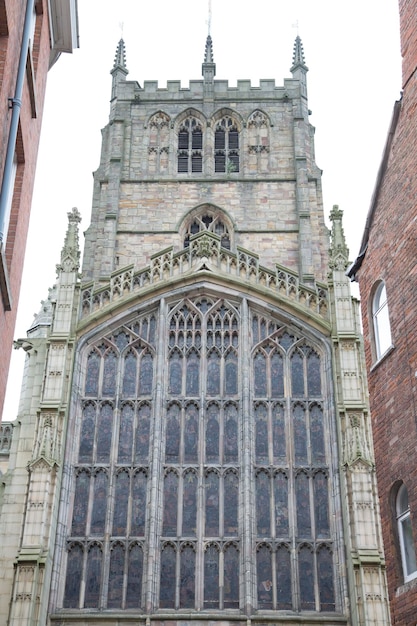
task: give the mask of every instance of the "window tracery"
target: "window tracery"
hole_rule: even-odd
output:
[[[178,173],[185,173],[189,172],[196,173],[201,173],[203,170],[203,129],[200,121],[195,116],[188,116],[180,125],[178,133],[178,150],[177,155],[178,169]]]
[[[268,171],[268,164],[270,147],[269,130],[270,125],[267,117],[263,112],[256,110],[250,115],[247,123],[248,147],[248,162],[250,171]]]
[[[144,575],[144,545],[148,551],[150,518],[159,519],[152,560],[159,561],[158,579],[151,584],[159,588],[156,609],[239,609],[241,584],[243,514],[252,518],[256,597],[253,602],[259,610],[334,611],[336,607],[334,570],[332,513],[329,495],[331,475],[326,444],[328,433],[328,411],[323,393],[323,359],[316,345],[254,308],[244,317],[239,305],[224,298],[206,297],[187,298],[167,306],[163,327],[154,312],[121,327],[89,347],[85,356],[85,378],[80,406],[78,440],[74,470],[74,496],[68,541],[67,572],[64,593],[64,608],[140,609],[150,583]],[[149,498],[150,474],[161,494],[159,505]],[[161,359],[156,358],[157,329],[166,351]],[[154,380],[161,386],[160,403],[155,407]],[[243,471],[250,477],[250,492],[244,492]],[[250,450],[251,465],[246,466],[245,450]],[[157,469],[150,467],[151,458],[159,458]],[[167,369],[158,371],[158,364],[166,363]],[[250,409],[243,413],[242,402]]]
[[[185,249],[190,245],[190,238],[199,232],[206,231],[214,233],[220,237],[221,246],[226,249],[231,249],[231,237],[230,226],[226,224],[223,216],[217,211],[213,209],[207,208],[196,214],[186,229],[183,236]]]
[[[149,174],[161,174],[168,173],[169,144],[170,126],[170,117],[166,114],[162,112],[158,112],[151,117],[148,124],[149,132],[148,159],[148,166]]]

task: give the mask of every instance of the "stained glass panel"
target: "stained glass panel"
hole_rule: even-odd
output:
[[[132,514],[130,536],[144,536],[145,531],[147,496],[147,477],[145,471],[136,471],[133,476],[132,491]]]
[[[296,497],[297,525],[298,537],[311,537],[311,518],[310,509],[309,486],[309,478],[304,472],[300,472],[296,477],[295,485]]]
[[[89,354],[87,361],[87,368],[85,388],[85,394],[88,396],[97,396],[98,394],[99,373],[100,367],[100,357],[96,351],[94,351]]]
[[[67,568],[65,589],[64,598],[64,608],[79,608],[79,600],[82,577],[83,557],[83,548],[77,544],[71,547],[68,554]]]
[[[116,391],[117,363],[118,360],[114,352],[110,352],[105,355],[104,360],[103,376],[102,393],[105,396],[114,396]]]
[[[196,522],[197,510],[197,477],[196,473],[192,471],[189,471],[184,474],[183,483],[183,506],[182,515],[183,519],[182,528],[182,534],[186,536],[196,536],[196,528],[197,520]]]
[[[205,533],[207,537],[219,536],[219,475],[215,472],[212,471],[207,474],[205,481]]]
[[[256,462],[258,464],[268,464],[268,435],[267,414],[267,410],[265,405],[262,404],[255,407],[255,440]]]
[[[274,477],[274,489],[275,511],[275,524],[277,537],[287,537],[289,532],[288,509],[288,477],[282,472],[277,472]]]
[[[257,577],[258,599],[258,607],[261,609],[273,609],[273,590],[272,573],[271,552],[267,546],[263,546],[259,548],[257,555]]]
[[[307,370],[308,390],[308,394],[310,397],[319,396],[321,395],[321,380],[320,359],[318,355],[312,350],[307,357]]]
[[[161,555],[161,567],[160,590],[160,608],[175,608],[175,597],[176,575],[176,550],[170,545],[164,545]]]
[[[164,479],[164,500],[163,523],[163,535],[168,536],[177,536],[177,517],[178,495],[178,476],[173,472],[169,472]]]
[[[141,359],[139,377],[139,395],[151,395],[152,391],[153,373],[153,359],[151,353],[145,353]]]
[[[233,405],[227,405],[225,409],[225,421],[224,444],[224,463],[236,463],[238,459],[238,437],[237,414],[237,408]]]
[[[182,551],[181,555],[180,576],[180,608],[194,608],[195,602],[195,550],[190,546],[186,546]]]
[[[99,608],[100,589],[101,583],[102,551],[101,547],[95,544],[90,547],[87,557],[87,567],[85,585],[85,591],[84,608]]]
[[[261,471],[256,476],[256,505],[257,533],[259,537],[268,537],[271,535],[270,522],[270,479],[266,472]]]
[[[225,549],[224,556],[224,608],[239,608],[239,553],[237,549],[234,545],[230,545]]]
[[[130,547],[128,557],[128,575],[126,595],[126,608],[139,608],[141,604],[142,575],[143,569],[143,555],[142,546],[135,544]]]
[[[151,412],[149,404],[142,404],[138,410],[138,421],[136,433],[135,452],[135,463],[144,464],[148,464],[149,448],[150,422],[150,414]]]
[[[182,388],[182,358],[178,352],[174,351],[170,357],[169,380],[169,390],[172,395],[177,395],[181,394]]]
[[[323,412],[319,405],[313,405],[310,410],[310,434],[312,454],[312,463],[323,464],[325,460],[324,432],[323,421]]]
[[[315,610],[314,583],[315,578],[314,573],[314,567],[313,554],[311,550],[308,546],[303,546],[299,551],[298,559],[299,561],[300,595],[300,605],[302,610]]]
[[[116,536],[125,536],[127,532],[127,524],[128,506],[130,483],[129,473],[126,471],[121,471],[116,476],[116,485],[115,494],[114,513],[112,534]]]
[[[209,546],[206,550],[204,556],[204,608],[212,608],[216,609],[219,608],[219,554],[218,549],[214,546]]]
[[[293,396],[304,396],[304,379],[303,358],[299,351],[297,351],[292,355],[291,362],[292,393]]]
[[[265,355],[258,351],[254,359],[254,375],[255,397],[264,397],[267,395],[266,362]]]
[[[307,463],[307,436],[305,416],[305,410],[303,406],[296,404],[293,410],[293,420],[294,442],[295,461],[299,464],[303,464]]]
[[[96,406],[90,402],[84,407],[83,413],[79,451],[79,463],[92,463],[94,442],[95,422]]]
[[[198,459],[197,457],[198,453],[198,410],[195,404],[190,404],[186,410],[186,415],[184,437],[184,463],[197,463]]]
[[[186,377],[186,395],[191,396],[195,396],[199,394],[199,385],[200,365],[200,361],[198,353],[194,350],[191,350],[187,356]]]
[[[132,458],[133,427],[133,407],[129,404],[125,404],[122,408],[121,413],[119,435],[118,458],[118,463],[130,463]]]
[[[319,584],[320,606],[320,611],[335,611],[334,583],[333,576],[333,560],[331,551],[326,547],[324,547],[319,550],[317,556]]]
[[[277,591],[277,609],[281,610],[285,609],[290,610],[292,606],[291,569],[291,559],[290,552],[286,546],[279,546],[276,552],[276,569]]]
[[[220,356],[216,351],[212,351],[209,355],[207,361],[207,395],[220,395]]]
[[[233,395],[238,393],[238,373],[237,356],[235,352],[229,352],[226,357],[225,362],[225,391],[226,395]]]
[[[284,463],[287,457],[286,448],[286,440],[285,425],[284,410],[283,406],[279,404],[274,404],[272,411],[272,424],[273,446],[273,460],[274,464]]]
[[[211,463],[219,463],[219,432],[218,411],[218,407],[215,405],[210,405],[207,410],[208,416],[205,441],[206,447],[206,462]]]
[[[107,608],[121,608],[123,599],[123,588],[124,566],[124,547],[119,544],[114,544],[111,549],[110,556],[109,581],[108,588],[108,593]]]
[[[107,401],[101,408],[99,412],[97,432],[97,445],[96,458],[98,463],[109,463],[110,451],[112,436],[113,414],[113,408]]]
[[[281,355],[274,351],[270,359],[271,373],[271,394],[272,398],[284,396],[284,383],[283,364],[283,360]]]
[[[328,487],[326,475],[322,472],[317,472],[314,476],[313,482],[314,496],[315,523],[316,529],[316,538],[327,538],[330,534],[328,510]]]
[[[124,360],[123,389],[123,395],[126,397],[132,397],[136,395],[136,381],[137,359],[136,353],[130,351],[127,355]]]
[[[236,536],[238,533],[238,477],[232,470],[226,473],[224,480],[224,490],[225,494],[224,501],[224,532],[225,536]]]
[[[104,471],[98,471],[94,478],[94,497],[92,511],[90,531],[92,535],[104,535],[105,524],[107,503],[107,499],[108,477]]]
[[[180,408],[176,405],[171,405],[168,410],[167,415],[166,440],[165,449],[166,463],[179,463],[180,432],[180,425],[179,421],[180,415]]]
[[[76,484],[72,524],[72,536],[85,536],[86,532],[86,526],[87,510],[89,498],[90,476],[86,471],[80,471],[76,477]]]

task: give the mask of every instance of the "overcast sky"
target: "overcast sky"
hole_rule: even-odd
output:
[[[310,120],[315,127],[316,163],[323,171],[324,208],[326,220],[334,203],[344,211],[344,226],[351,259],[357,255],[394,104],[401,94],[401,63],[399,33],[398,0],[212,0],[211,30],[217,79],[227,79],[232,86],[239,79],[251,79],[253,86],[261,79],[274,78],[278,86],[291,75],[293,45],[297,32],[302,39],[308,72]],[[80,48],[71,55],[62,55],[49,73],[28,243],[15,338],[23,337],[55,281],[55,266],[59,261],[67,224],[67,212],[76,205],[82,216],[81,233],[87,228],[90,217],[93,181],[92,172],[98,168],[101,144],[101,130],[108,121],[112,69],[117,43],[122,35],[126,43],[128,80],[156,80],[164,87],[167,80],[180,80],[185,88],[191,80],[200,79],[206,38],[208,30],[209,0],[78,0]],[[23,366],[23,350],[14,353],[3,420],[16,419]]]

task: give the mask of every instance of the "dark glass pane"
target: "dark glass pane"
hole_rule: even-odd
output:
[[[239,147],[239,135],[237,131],[238,130],[230,130],[228,136],[228,144],[229,150],[237,150]]]
[[[290,551],[284,546],[282,546],[277,549],[276,556],[276,568],[277,590],[277,609],[292,609],[291,577],[291,564]]]
[[[111,548],[110,559],[108,593],[107,608],[121,608],[123,599],[123,588],[124,566],[124,547],[118,544],[116,544]]]
[[[90,476],[85,472],[80,472],[76,477],[76,484],[72,524],[72,536],[85,536],[86,532],[86,526],[87,510],[89,498]]]
[[[191,396],[199,394],[199,384],[200,362],[199,356],[196,351],[192,350],[187,356],[186,379],[186,395]]]
[[[308,391],[308,395],[312,397],[321,395],[321,381],[320,360],[319,356],[314,352],[310,352],[307,359],[307,369]]]
[[[79,453],[79,463],[92,463],[94,441],[95,421],[96,407],[92,404],[88,404],[84,407],[81,431]]]
[[[150,407],[148,404],[144,404],[139,407],[138,414],[138,421],[136,433],[135,454],[135,463],[144,464],[148,464],[149,448],[150,422]]]
[[[196,405],[189,405],[186,410],[186,414],[184,438],[184,463],[197,463],[198,445],[198,411]]]
[[[99,413],[97,433],[97,449],[96,454],[97,462],[102,463],[109,463],[112,434],[113,410],[112,406],[106,402],[101,408]]]
[[[224,150],[225,148],[225,134],[224,130],[219,129],[215,131],[215,149],[218,150]]]
[[[284,396],[284,387],[283,364],[283,360],[281,355],[277,353],[273,353],[271,357],[271,396],[275,398]]]
[[[207,361],[207,395],[220,395],[220,357],[218,353],[213,350],[209,355]]]
[[[237,416],[237,412],[236,407],[232,405],[227,405],[225,412],[224,453],[224,463],[233,463],[238,461],[238,448],[237,443],[238,439]]]
[[[99,603],[101,579],[102,553],[100,547],[94,544],[89,550],[87,558],[87,568],[85,586],[85,593],[84,608],[99,608]]]
[[[182,534],[186,536],[196,536],[197,498],[197,475],[193,472],[185,472],[183,480],[183,505],[182,509],[183,515]]]
[[[333,576],[333,563],[332,554],[330,550],[326,548],[322,548],[317,555],[318,569],[319,585],[320,607],[320,611],[335,611],[334,583]]]
[[[237,153],[231,152],[229,153],[228,166],[230,172],[239,172],[239,156]]]
[[[330,531],[329,527],[328,504],[328,487],[327,478],[323,472],[317,472],[314,476],[313,482],[314,496],[315,523],[316,529],[316,538],[325,538],[329,537]]]
[[[291,365],[292,387],[292,396],[304,396],[304,377],[303,362],[303,358],[297,350],[293,355],[291,359]]]
[[[91,534],[100,535],[104,535],[105,524],[107,504],[108,477],[103,471],[99,471],[94,478],[94,496],[91,520]]]
[[[219,434],[218,411],[217,406],[213,405],[208,408],[208,419],[206,429],[206,436],[205,440],[206,446],[206,462],[211,463],[219,463]]]
[[[181,556],[180,587],[180,608],[194,608],[195,602],[195,554],[194,549],[188,546],[183,549]]]
[[[299,473],[296,477],[295,487],[296,493],[297,526],[298,531],[297,536],[300,537],[311,537],[311,520],[310,509],[309,486],[309,479],[305,473]]]
[[[270,522],[270,477],[264,472],[259,472],[256,477],[256,506],[257,528],[257,533],[259,537],[268,537],[271,535]]]
[[[307,436],[305,418],[305,411],[303,407],[299,405],[295,405],[293,412],[294,447],[296,463],[307,463]]]
[[[219,608],[219,554],[217,548],[213,546],[209,546],[206,550],[204,556],[204,608],[212,608],[216,609]]]
[[[239,554],[237,548],[231,545],[226,548],[224,555],[224,608],[239,608]]]
[[[188,150],[189,133],[185,130],[183,130],[179,132],[178,137],[178,149],[181,150]]]
[[[129,494],[130,482],[130,478],[127,471],[121,471],[116,476],[116,485],[112,534],[116,536],[125,536],[127,532],[127,518]]]
[[[130,342],[130,337],[127,333],[123,332],[119,332],[114,336],[114,340],[119,350],[122,351]]]
[[[237,394],[238,390],[237,388],[238,384],[238,378],[237,355],[233,352],[229,352],[226,358],[225,363],[225,391],[227,395],[232,395]]]
[[[146,506],[147,500],[146,496],[147,486],[147,477],[144,471],[138,471],[133,475],[132,494],[132,515],[130,535],[133,536],[144,536],[145,532],[146,510]]]
[[[165,457],[167,463],[179,463],[180,430],[179,415],[179,407],[176,405],[172,405],[168,410],[166,432],[166,440]]]
[[[314,571],[313,554],[309,547],[303,546],[299,552],[299,567],[300,589],[300,604],[302,610],[315,610],[314,585]]]
[[[174,395],[178,395],[181,394],[182,388],[182,359],[176,350],[171,356],[170,361],[169,386],[169,392]]]
[[[214,472],[209,472],[206,477],[205,482],[205,533],[207,537],[219,536],[219,476]]]
[[[284,410],[282,406],[277,404],[273,408],[272,417],[273,447],[274,464],[285,463],[287,454],[286,453],[286,440],[285,427]]]
[[[200,150],[202,149],[203,137],[201,129],[197,129],[193,131],[192,136],[192,149],[195,150]]]
[[[100,356],[94,351],[88,356],[87,363],[87,369],[85,389],[85,394],[88,396],[97,396],[98,394],[99,368],[100,370]]]
[[[69,551],[68,556],[66,578],[64,600],[64,608],[79,608],[79,599],[82,576],[83,556],[83,552],[82,547],[78,545],[73,545]]]
[[[156,320],[154,316],[153,315],[150,319],[149,330],[149,338],[148,342],[152,345],[155,345],[155,340],[156,324]]]
[[[164,499],[163,522],[163,535],[168,536],[177,536],[177,517],[178,495],[178,479],[177,475],[170,471],[164,478]]]
[[[319,406],[315,405],[310,408],[310,420],[311,424],[310,429],[310,434],[312,454],[312,462],[318,464],[323,464],[325,460],[324,432],[323,427],[323,414],[322,410]]]
[[[104,356],[103,382],[102,389],[102,394],[106,396],[114,396],[116,388],[117,364],[117,356],[112,352],[110,352]]]
[[[224,532],[225,536],[236,536],[238,533],[238,476],[233,472],[229,472],[225,475],[224,482]]]
[[[273,598],[272,589],[273,585],[272,580],[272,573],[271,552],[266,546],[262,546],[258,551],[257,556],[257,574],[258,596],[258,607],[261,609],[273,609]]]
[[[224,153],[216,153],[215,156],[215,172],[220,173],[224,173],[225,171],[226,160],[225,155]]]
[[[161,567],[160,590],[160,608],[175,608],[175,594],[176,572],[176,554],[175,549],[171,546],[165,546],[162,551],[161,556]]]
[[[266,384],[266,361],[265,357],[262,353],[258,352],[254,359],[254,378],[255,392],[255,396],[260,397],[265,397],[267,393]]]
[[[137,358],[135,353],[129,352],[124,361],[123,388],[123,395],[126,397],[135,396],[136,392],[136,378]]]
[[[288,519],[288,478],[281,472],[274,475],[274,488],[275,510],[275,517],[276,533],[277,537],[285,537],[289,534]]]
[[[255,407],[255,441],[256,463],[259,464],[268,464],[268,438],[267,415],[267,408],[263,405],[259,405]]]
[[[140,608],[141,604],[142,572],[143,574],[143,554],[141,546],[137,545],[133,545],[129,550],[128,561],[128,577],[126,597],[126,608]]]
[[[127,404],[123,406],[121,411],[120,424],[119,437],[118,460],[119,463],[131,463],[132,455],[133,431],[133,409],[131,405]]]
[[[153,373],[153,363],[152,354],[147,353],[142,356],[141,360],[139,376],[139,395],[151,395],[152,391]]]

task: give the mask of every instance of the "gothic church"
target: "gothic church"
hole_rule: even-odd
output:
[[[82,271],[79,275],[78,210],[71,211],[55,285],[20,345],[27,353],[21,402],[0,491],[0,623],[10,626],[122,626],[287,624],[342,626],[389,626],[389,614],[358,310],[345,273],[349,260],[338,206],[331,211],[331,234],[324,223],[320,170],[314,161],[314,130],[309,121],[306,66],[300,37],[295,40],[291,77],[278,87],[273,80],[261,80],[258,88],[243,80],[234,87],[216,77],[211,37],[207,38],[201,79],[184,88],[174,80],[161,89],[156,82],[128,81],[124,41],[119,42],[113,67],[109,122],[103,131],[101,161],[95,174],[91,222],[87,229]]]

